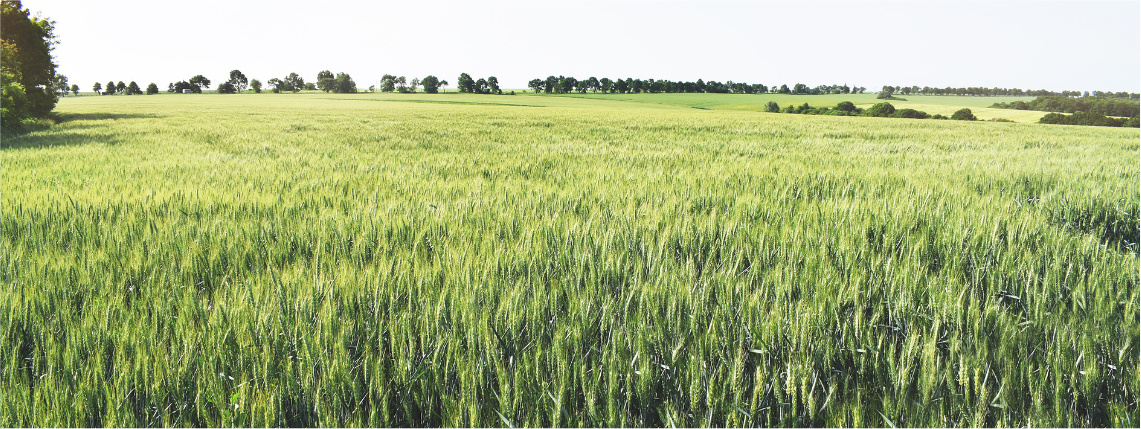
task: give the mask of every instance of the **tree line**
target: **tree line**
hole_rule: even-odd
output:
[[[1043,89],[1037,90],[1025,90],[1017,88],[955,87],[946,87],[942,88],[925,86],[889,86],[882,87],[881,93],[895,94],[908,95],[914,94],[919,95],[948,95],[971,96],[1035,96],[1078,97],[1083,96],[1108,97],[1138,99],[1141,95],[1128,92],[1117,92],[1087,91],[1051,91]]]
[[[528,88],[537,93],[584,93],[589,92],[618,93],[713,93],[763,94],[768,93],[817,95],[822,94],[844,94],[863,93],[867,88],[844,85],[819,85],[813,88],[799,82],[791,88],[787,85],[769,87],[765,85],[730,81],[722,82],[699,79],[695,81],[676,81],[652,79],[637,79],[633,78],[617,79],[591,77],[580,80],[573,77],[551,75],[544,79],[538,78],[529,81]]]
[[[835,107],[813,107],[806,103],[799,106],[789,105],[783,108],[776,102],[770,101],[766,104],[765,111],[772,113],[782,113],[837,116],[856,116],[917,119],[943,119],[973,121],[978,119],[969,108],[964,108],[957,111],[949,117],[937,114],[932,116],[926,112],[910,108],[896,109],[894,105],[887,102],[882,102],[865,109],[858,108],[850,101],[839,102]]]
[[[1050,96],[1041,96],[1029,102],[1021,101],[1015,101],[1007,103],[995,103],[990,107],[1023,110],[1032,110],[1063,113],[1069,113],[1086,112],[1106,116],[1135,117],[1141,115],[1141,100],[1130,98],[1126,98],[1099,96],[1085,96],[1077,98]]]
[[[1070,115],[1059,113],[1049,113],[1040,118],[1039,123],[1046,124],[1074,125],[1116,127],[1130,127],[1137,128],[1141,127],[1141,120],[1136,116],[1125,118],[1117,118],[1109,117],[1098,113],[1078,111]]]

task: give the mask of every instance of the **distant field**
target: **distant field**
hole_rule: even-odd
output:
[[[0,426],[1137,426],[1139,370],[1138,129],[769,114],[747,111],[766,102],[870,105],[875,96],[800,97],[712,95],[550,96],[249,94],[76,97],[62,99],[57,109],[62,122],[47,130],[3,136],[0,166]],[[907,97],[939,114],[1006,98]]]
[[[1028,101],[1035,97],[982,97],[960,96],[900,96],[907,101],[894,100],[878,100],[874,94],[817,95],[753,94],[610,94],[563,94],[553,95],[528,93],[529,96],[556,97],[571,97],[604,100],[627,101],[655,104],[661,104],[721,110],[763,111],[768,101],[774,101],[783,107],[789,105],[799,105],[806,102],[815,107],[819,106],[832,107],[843,101],[850,101],[864,109],[877,103],[887,101],[899,108],[910,108],[947,116],[964,107],[970,108],[975,115],[983,120],[995,118],[1008,119],[1017,122],[1036,122],[1045,112],[1011,110],[988,108],[994,103],[1021,100]]]

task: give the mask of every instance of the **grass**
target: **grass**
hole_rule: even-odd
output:
[[[1130,129],[788,115],[561,97],[265,94],[67,98],[57,108],[63,121],[49,129],[3,138],[0,166],[0,426],[808,426],[1136,426],[1138,422],[1138,130]],[[463,102],[483,104],[389,102],[385,99]]]
[[[974,114],[982,120],[996,118],[1007,119],[1015,122],[1034,123],[1045,113],[1032,111],[1013,111],[1009,109],[989,108],[995,102],[1028,101],[1035,97],[983,97],[961,96],[933,96],[913,95],[901,96],[905,100],[882,100],[876,99],[877,94],[869,93],[861,94],[797,95],[775,94],[692,94],[688,93],[650,94],[605,94],[587,93],[585,94],[560,94],[554,96],[672,105],[714,110],[737,110],[763,112],[769,100],[776,102],[782,107],[790,105],[798,106],[806,102],[815,107],[834,107],[838,102],[851,101],[859,108],[867,108],[877,103],[888,101],[898,109],[909,108],[947,116],[964,107],[970,108]],[[553,95],[528,93],[531,97],[540,96],[550,97]]]

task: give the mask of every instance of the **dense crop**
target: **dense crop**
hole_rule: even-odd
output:
[[[263,94],[67,98],[58,107],[64,121],[51,129],[4,139],[0,159],[0,426],[138,425],[695,426],[718,425],[946,426],[971,425],[1138,425],[1138,130],[769,114],[537,96],[351,96]]]

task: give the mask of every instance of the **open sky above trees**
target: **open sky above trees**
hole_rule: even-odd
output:
[[[554,72],[577,76],[640,76],[679,80],[741,80],[769,85],[791,82],[814,84],[842,82],[876,89],[885,84],[1009,87],[1139,92],[1141,4],[1134,1],[1092,2],[973,1],[945,2],[803,2],[629,1],[607,2],[559,1],[520,2],[504,1],[369,2],[361,1],[201,1],[190,7],[181,2],[54,0],[28,0],[24,5],[57,21],[59,71],[87,91],[94,82],[117,78],[165,84],[198,74],[222,81],[233,68],[261,80],[294,72],[310,77],[325,69],[344,70],[363,87],[376,84],[384,73],[412,76],[496,75],[504,88],[525,88],[529,79]]]

